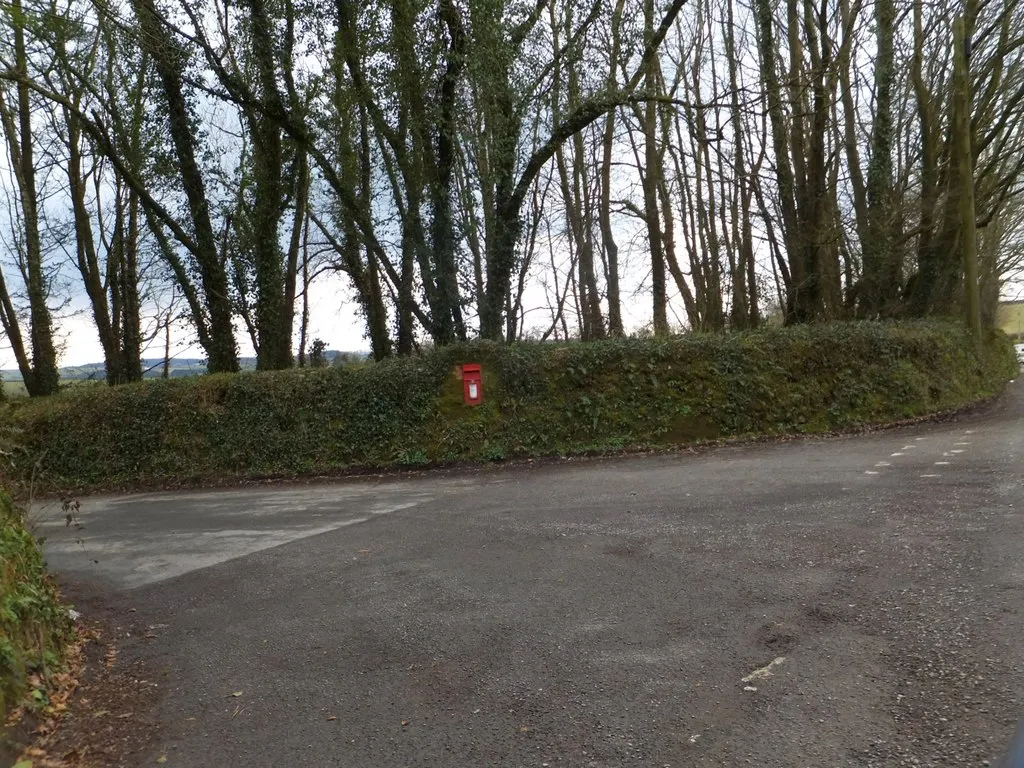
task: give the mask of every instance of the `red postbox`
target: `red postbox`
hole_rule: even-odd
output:
[[[462,367],[462,376],[464,388],[464,404],[472,406],[482,404],[483,400],[482,373],[480,364],[464,364]]]

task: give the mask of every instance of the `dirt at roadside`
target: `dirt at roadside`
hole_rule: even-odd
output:
[[[79,675],[61,716],[43,718],[26,715],[12,730],[8,754],[0,754],[0,765],[14,764],[19,758],[31,761],[33,768],[126,768],[137,765],[157,735],[159,726],[153,712],[160,695],[160,681],[153,680],[136,650],[157,638],[158,630],[137,619],[135,611],[120,601],[104,597],[86,588],[65,589],[65,599],[81,613],[86,639],[82,648]]]

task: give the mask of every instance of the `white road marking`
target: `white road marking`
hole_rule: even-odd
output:
[[[950,464],[950,462],[946,461],[937,461],[933,463],[937,466],[945,466]]]
[[[891,454],[891,457],[896,457],[905,455],[904,453],[900,452],[896,452]]]
[[[878,467],[882,467],[891,466],[891,463],[889,462],[880,461],[873,466]]]
[[[949,453],[954,454],[959,454],[965,452],[963,449],[954,449],[949,452]]]
[[[942,475],[938,474],[921,474],[920,477],[925,478],[930,478],[939,477]]]
[[[957,442],[953,445],[960,446],[967,446],[973,444],[969,441],[964,441],[966,442]]]
[[[975,432],[975,430],[965,430],[965,434],[969,434],[968,435],[976,433]]]
[[[916,446],[912,445],[906,445],[900,450],[907,450],[916,448]]]
[[[922,441],[928,439],[925,437],[918,437],[914,439],[917,441]]]
[[[880,474],[876,471],[871,470],[867,470],[866,469],[865,474],[871,475],[875,475]]]

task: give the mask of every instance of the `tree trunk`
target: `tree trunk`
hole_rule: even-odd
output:
[[[781,88],[776,67],[776,46],[774,30],[773,3],[769,0],[755,0],[754,5],[756,28],[762,80],[764,84],[772,136],[772,142],[775,158],[779,203],[782,214],[782,238],[789,260],[790,271],[786,283],[787,290],[785,314],[787,321],[795,320],[793,304],[806,279],[798,236],[799,227],[796,204],[794,171],[791,164],[789,140],[787,136],[787,120],[783,106]]]
[[[611,173],[617,109],[610,109],[606,117],[602,139],[602,155],[600,179],[599,219],[601,229],[602,245],[605,254],[608,312],[608,332],[611,337],[622,337],[624,333],[621,311],[618,254],[618,249],[611,223]],[[612,17],[612,36],[608,77],[605,85],[610,91],[617,84],[616,69],[621,49],[621,20],[625,0],[617,0]]]
[[[747,284],[747,267],[754,268],[749,262],[752,258],[752,230],[749,211],[750,197],[747,189],[750,182],[745,172],[744,135],[739,98],[738,63],[735,45],[735,26],[733,5],[730,1],[727,5],[727,20],[724,26],[727,62],[729,71],[730,103],[730,118],[733,144],[733,162],[734,184],[737,188],[733,190],[731,213],[733,232],[733,248],[729,249],[736,254],[732,272],[733,294],[730,317],[730,324],[733,329],[742,330],[755,324],[757,315],[756,296],[750,297],[747,291],[754,286]]]
[[[958,184],[957,194],[959,198],[960,236],[963,263],[966,320],[979,352],[982,344],[982,334],[978,270],[978,248],[976,224],[974,164],[972,144],[969,43],[965,30],[964,16],[959,16],[954,22],[954,63],[953,108],[954,139]]]
[[[921,180],[917,272],[911,285],[908,298],[910,311],[913,315],[922,316],[931,312],[934,305],[934,292],[939,279],[941,255],[935,241],[935,209],[939,194],[939,150],[932,97],[924,77],[925,38],[923,23],[923,0],[914,0],[913,10],[914,36],[911,75],[918,115],[918,131],[921,138]]]
[[[39,220],[39,199],[36,184],[36,166],[34,158],[34,136],[28,76],[28,56],[24,29],[25,14],[20,0],[13,0],[10,12],[14,41],[14,67],[18,77],[14,115],[5,103],[0,105],[11,163],[11,171],[18,188],[18,205],[23,221],[24,251],[24,271],[29,308],[29,333],[31,361],[25,351],[17,314],[13,311],[5,283],[3,287],[5,329],[14,349],[28,394],[32,396],[43,396],[55,393],[59,385],[56,351],[52,333],[52,319],[48,304],[50,285],[43,259]]]
[[[124,360],[123,368],[128,382],[141,381],[143,377],[142,362],[142,341],[139,286],[140,202],[135,191],[129,191],[127,201],[128,214],[127,231],[121,242],[121,257],[116,261],[119,267],[120,301],[121,349]]]
[[[894,125],[892,111],[893,85],[895,77],[894,46],[895,6],[893,0],[875,0],[875,13],[877,49],[875,63],[875,112],[871,136],[871,156],[868,168],[866,189],[867,207],[866,239],[862,242],[863,270],[862,298],[864,315],[895,315],[902,286],[902,269],[896,234],[893,230],[892,189],[893,180],[892,155]]]
[[[490,128],[489,159],[494,190],[493,221],[487,244],[486,284],[484,300],[481,304],[481,336],[501,340],[503,328],[502,315],[509,296],[512,272],[516,263],[516,248],[522,227],[520,219],[521,209],[538,173],[550,160],[559,146],[627,100],[649,70],[667,33],[672,27],[686,0],[672,0],[655,32],[647,38],[644,52],[637,70],[624,87],[613,93],[590,99],[553,128],[551,135],[528,157],[517,179],[515,172],[521,121],[516,116],[511,88],[509,62],[500,60],[491,63],[488,70],[498,74],[487,82]],[[648,14],[653,17],[652,3]]]
[[[468,39],[459,8],[450,0],[441,0],[440,9],[449,37],[446,65],[441,79],[440,100],[440,113],[437,128],[436,151],[436,179],[433,184],[432,249],[437,269],[437,280],[442,318],[435,317],[435,323],[441,323],[442,337],[439,341],[446,342],[454,339],[467,339],[467,331],[461,305],[456,260],[456,240],[452,207],[454,192],[454,175],[457,156],[459,88],[464,68]]]
[[[232,311],[227,274],[218,254],[203,177],[197,161],[197,141],[185,94],[182,69],[184,59],[176,40],[166,28],[152,0],[133,0],[133,6],[140,25],[140,45],[154,63],[168,112],[168,126],[175,152],[175,156],[191,219],[196,248],[194,252],[209,319],[209,338],[205,347],[209,372],[233,372],[238,370],[237,350],[232,322]]]
[[[258,338],[257,351],[257,370],[285,369],[292,366],[291,337],[294,308],[287,300],[279,228],[284,199],[282,134],[278,121],[274,116],[283,113],[284,107],[277,83],[277,69],[274,52],[275,42],[264,0],[247,0],[250,18],[252,58],[256,69],[259,96],[262,100],[261,109],[250,111],[248,118],[252,147],[254,186],[252,233],[252,250],[256,288],[255,323]]]
[[[653,330],[656,335],[668,334],[666,268],[662,243],[661,220],[658,203],[658,192],[662,172],[657,142],[659,134],[657,104],[652,97],[645,102],[644,119],[645,170],[643,176],[644,208],[651,262],[653,314]],[[656,57],[651,57],[646,63],[644,86],[648,96],[660,92],[659,66]],[[652,40],[654,33],[654,0],[645,0],[644,7],[645,40]]]
[[[67,130],[67,143],[68,155],[66,171],[74,224],[76,244],[76,261],[92,310],[93,319],[103,352],[107,379],[109,384],[114,385],[126,382],[127,377],[121,352],[119,335],[115,327],[121,324],[116,314],[112,314],[96,249],[91,215],[86,204],[86,181],[82,161],[81,132],[77,117],[66,109],[64,116]],[[117,281],[109,287],[113,296],[117,298],[120,268],[112,263],[120,256],[113,247],[107,253],[109,272]]]

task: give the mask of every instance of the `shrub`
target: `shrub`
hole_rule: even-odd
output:
[[[619,340],[585,343],[500,345],[481,341],[434,350],[422,356],[363,365],[151,381],[122,387],[69,390],[51,398],[6,404],[7,427],[19,430],[27,457],[42,457],[44,484],[65,489],[188,483],[235,477],[282,476],[336,471],[354,467],[418,466],[431,463],[563,454],[677,444],[720,437],[824,432],[898,420],[959,407],[998,392],[1017,369],[1012,347],[1001,333],[991,332],[978,356],[962,326],[944,323],[875,323],[859,322],[770,329],[747,333]],[[474,361],[483,364],[484,405],[464,407],[457,364]],[[26,462],[15,467],[15,479],[25,480],[31,469]]]

